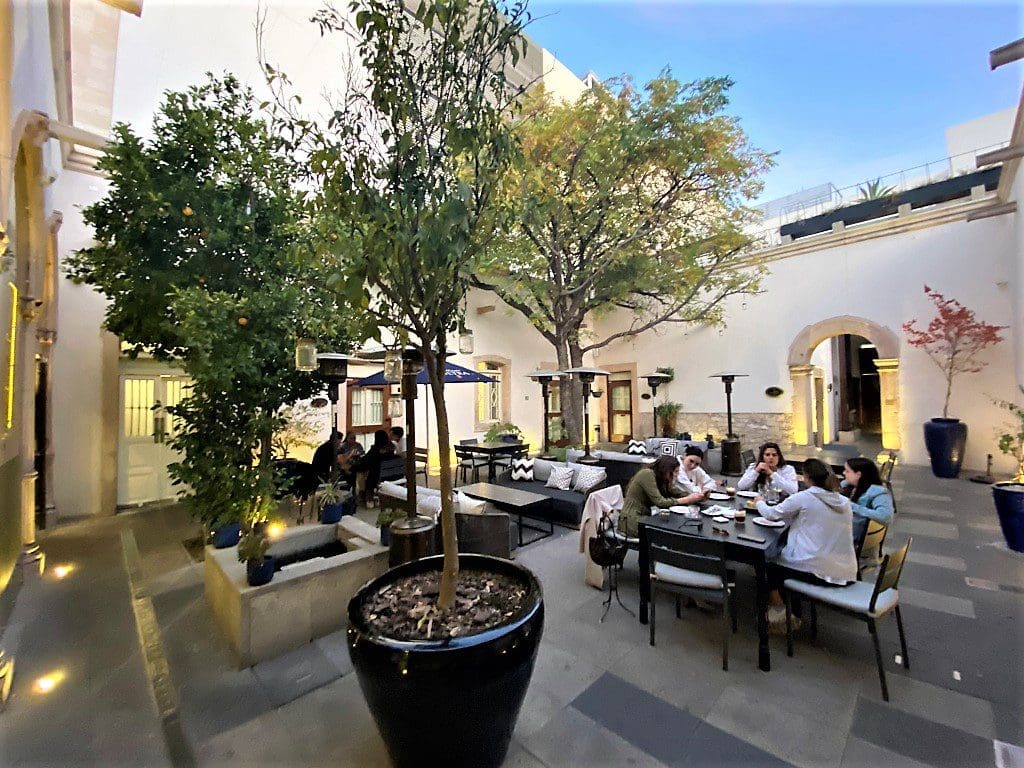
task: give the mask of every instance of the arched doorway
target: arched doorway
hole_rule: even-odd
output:
[[[807,326],[799,332],[790,347],[787,363],[790,371],[793,395],[793,442],[800,445],[812,445],[814,437],[814,424],[820,420],[815,414],[815,405],[820,398],[815,397],[815,368],[811,359],[814,351],[822,341],[837,336],[848,335],[865,339],[874,345],[877,356],[872,362],[878,373],[878,383],[882,447],[895,450],[900,448],[899,413],[900,407],[899,384],[899,338],[892,330],[862,318],[851,316],[838,316]]]

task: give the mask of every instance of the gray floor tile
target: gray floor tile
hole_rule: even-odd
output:
[[[953,540],[960,538],[959,527],[954,524],[937,522],[921,519],[904,518],[901,516],[894,524],[894,529],[903,534]]]
[[[947,503],[952,501],[951,497],[947,495],[926,493],[914,491],[908,491],[903,494],[903,498]]]
[[[976,617],[973,601],[967,599],[934,593],[902,586],[899,588],[901,602],[910,605],[931,610],[972,619]]]
[[[962,572],[967,570],[966,562],[963,558],[959,557],[936,555],[925,553],[914,548],[907,554],[906,562],[949,569]]]
[[[691,741],[684,749],[684,755],[672,765],[683,766],[687,768],[719,768],[723,766],[733,766],[737,768],[786,768],[789,763],[759,748],[706,723],[702,723],[695,732]]]
[[[859,738],[851,736],[848,741],[840,766],[846,768],[928,768],[925,764],[886,749]]]
[[[955,514],[950,510],[936,506],[908,505],[899,505],[898,520],[924,518],[944,520],[951,520],[955,519]]]
[[[313,644],[328,658],[338,670],[341,675],[348,675],[353,669],[348,648],[345,629],[315,640]]]
[[[993,741],[904,712],[892,706],[863,699],[859,700],[851,730],[852,735],[887,749],[938,768],[962,768],[993,765]]]
[[[341,672],[315,644],[309,643],[299,648],[272,659],[261,662],[252,667],[252,671],[274,706],[279,707],[295,699],[340,677]]]
[[[540,731],[521,740],[524,748],[545,765],[560,768],[620,768],[625,765],[634,768],[664,768],[665,764],[608,730],[600,726],[571,706],[562,710]]]
[[[890,701],[889,706],[913,715],[988,739],[993,739],[996,735],[994,714],[991,702],[901,675],[887,675]],[[880,689],[877,680],[865,679],[861,685],[862,697],[881,703]]]

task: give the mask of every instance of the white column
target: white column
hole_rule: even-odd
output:
[[[792,387],[792,439],[795,444],[802,445],[811,445],[813,438],[813,409],[814,405],[813,390],[813,377],[814,365],[789,365]]]
[[[883,448],[894,450],[898,450],[901,446],[899,419],[900,415],[899,368],[899,360],[895,358],[881,358],[873,361],[879,372],[880,383],[882,441]]]

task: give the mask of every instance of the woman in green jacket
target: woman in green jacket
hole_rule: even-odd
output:
[[[620,532],[629,537],[638,537],[638,518],[650,514],[651,507],[667,508],[671,506],[686,504],[686,498],[671,498],[671,489],[679,469],[678,459],[672,456],[660,456],[650,468],[642,469],[633,476],[627,488],[618,526]]]

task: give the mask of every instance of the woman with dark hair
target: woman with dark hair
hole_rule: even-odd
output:
[[[811,458],[804,462],[803,476],[808,488],[792,495],[777,505],[769,506],[758,496],[757,513],[769,520],[782,520],[790,523],[786,544],[767,572],[771,590],[768,622],[776,631],[785,624],[784,604],[780,592],[784,580],[790,578],[826,586],[845,586],[857,578],[857,564],[852,535],[852,512],[849,500],[836,491],[836,479],[830,468],[820,460]]]
[[[760,446],[757,461],[748,467],[736,486],[738,490],[755,490],[762,494],[771,486],[788,495],[793,495],[799,491],[797,475],[795,469],[785,461],[780,446],[774,442],[767,442]]]
[[[892,499],[882,483],[877,465],[872,460],[862,457],[848,459],[844,465],[842,486],[852,490],[850,496],[853,515],[853,535],[855,541],[866,532],[868,520],[874,520],[887,526],[891,523],[893,515],[893,506]]]
[[[676,478],[676,484],[684,493],[688,494],[686,503],[696,503],[707,498],[707,495],[719,486],[701,466],[704,455],[703,450],[696,446],[686,445],[683,456],[678,457],[679,466]]]
[[[636,473],[630,481],[625,494],[623,508],[620,514],[618,526],[621,533],[630,537],[638,537],[638,528],[637,521],[639,517],[649,515],[652,506],[664,508],[687,503],[685,498],[674,498],[671,494],[679,467],[677,459],[671,456],[660,456],[650,468],[645,468]]]
[[[364,496],[367,505],[372,504],[376,489],[380,482],[381,466],[384,459],[395,456],[395,445],[390,439],[386,430],[379,429],[374,432],[374,441],[367,453],[355,461],[354,468],[355,472],[362,472],[366,473]]]

